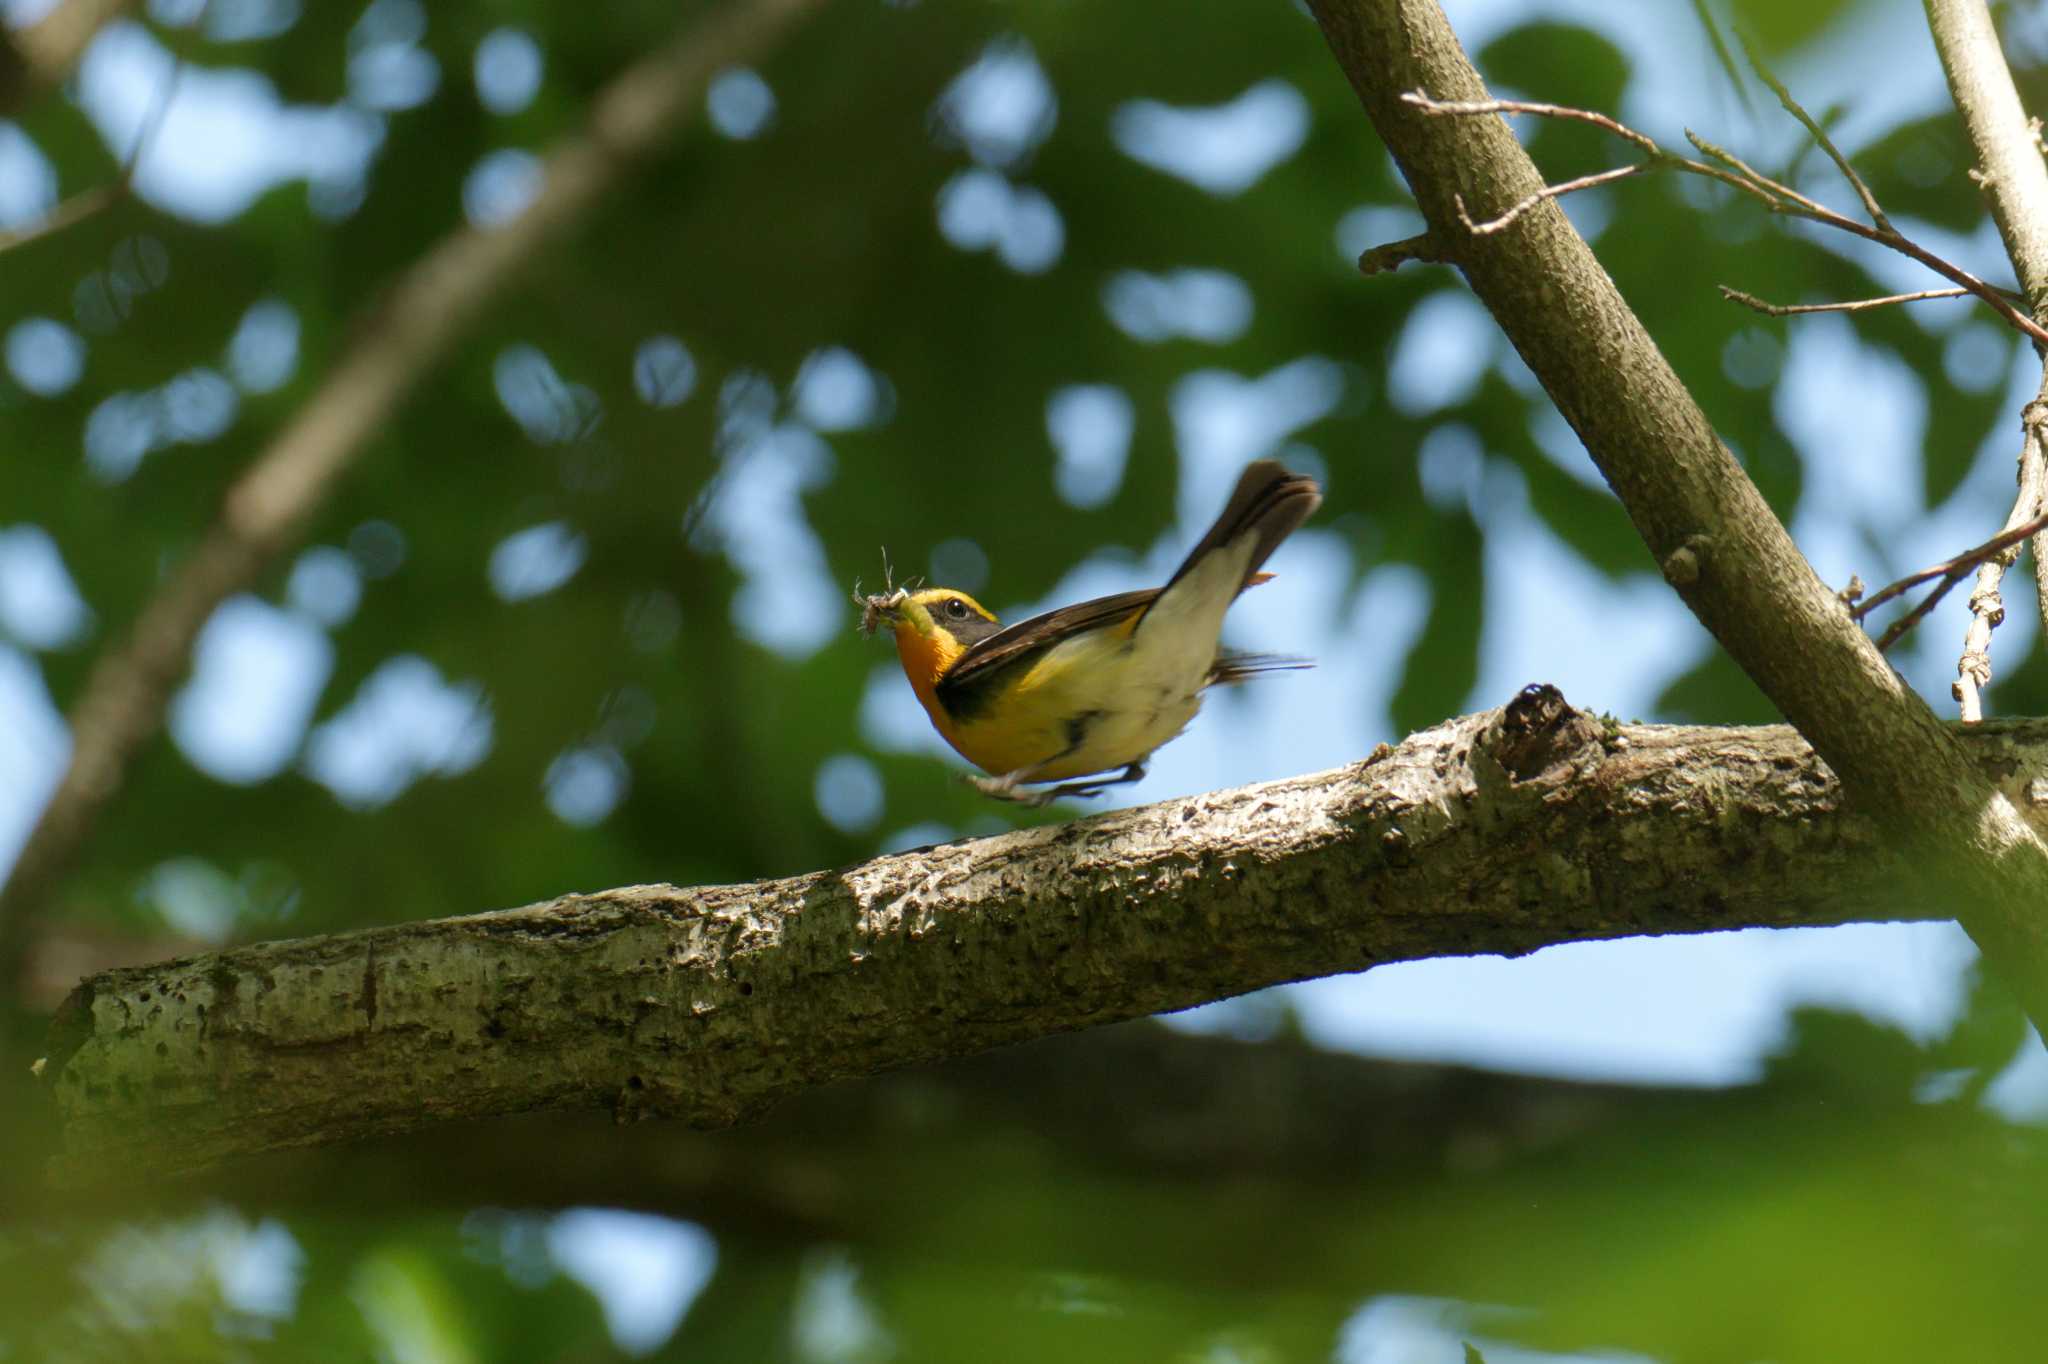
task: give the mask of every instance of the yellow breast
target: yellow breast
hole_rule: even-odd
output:
[[[992,776],[1028,770],[1032,780],[1061,780],[1122,767],[1140,759],[1181,732],[1199,708],[1199,694],[1206,677],[1207,659],[1171,678],[1158,677],[1143,653],[1132,649],[1125,629],[1103,629],[1070,638],[1046,653],[1012,683],[999,702],[965,720],[948,716],[928,688],[917,689],[935,726],[955,750]]]

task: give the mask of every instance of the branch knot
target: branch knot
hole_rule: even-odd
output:
[[[1598,722],[1573,708],[1554,684],[1530,684],[1503,708],[1491,752],[1497,764],[1519,782],[1529,781],[1569,763],[1590,745],[1597,745],[1602,731]]]
[[[1711,538],[1703,534],[1691,535],[1661,563],[1662,572],[1672,586],[1683,589],[1697,583],[1712,543]]]

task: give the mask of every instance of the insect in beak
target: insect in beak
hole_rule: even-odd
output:
[[[892,618],[896,607],[909,596],[907,590],[899,588],[880,594],[862,595],[856,582],[853,600],[861,609],[860,629],[864,635],[872,636],[884,620]]]
[[[861,610],[860,630],[864,636],[872,636],[884,620],[892,617],[894,609],[909,596],[909,585],[900,588],[893,585],[893,574],[885,548],[882,552],[884,571],[885,590],[879,594],[863,594],[859,579],[854,582],[852,600]]]

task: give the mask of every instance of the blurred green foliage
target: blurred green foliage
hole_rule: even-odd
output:
[[[749,449],[733,432],[795,421],[797,376],[826,347],[844,347],[881,381],[875,420],[824,432],[789,469],[792,576],[875,580],[884,544],[902,572],[924,572],[941,542],[970,539],[986,559],[992,603],[1036,600],[1093,554],[1140,554],[1172,525],[1181,475],[1173,396],[1193,373],[1263,376],[1308,356],[1333,361],[1343,392],[1284,452],[1328,470],[1324,525],[1343,535],[1354,576],[1405,563],[1429,585],[1428,615],[1393,695],[1394,725],[1414,729],[1473,703],[1486,618],[1485,497],[1430,497],[1416,455],[1432,434],[1462,427],[1518,479],[1547,529],[1610,580],[1650,568],[1619,506],[1540,438],[1549,407],[1502,354],[1438,410],[1407,402],[1387,377],[1416,311],[1458,290],[1450,273],[1422,266],[1362,282],[1350,260],[1408,199],[1313,27],[1294,5],[995,3],[828,5],[763,66],[775,112],[757,137],[723,137],[700,121],[577,233],[546,252],[384,428],[305,531],[356,564],[362,600],[339,625],[313,726],[341,716],[388,661],[413,654],[485,698],[492,740],[479,762],[355,809],[293,764],[246,786],[206,777],[169,741],[148,748],[48,920],[56,932],[163,934],[150,886],[172,865],[229,909],[228,937],[318,932],[512,905],[611,883],[732,881],[860,860],[894,830],[1040,817],[990,809],[928,757],[881,748],[859,723],[863,694],[889,656],[842,621],[812,646],[770,647],[788,600],[752,590]],[[888,1216],[828,1246],[716,1219],[717,1271],[661,1359],[1459,1359],[1463,1339],[1563,1350],[1624,1349],[1671,1361],[2004,1358],[2038,1338],[2043,1142],[1974,1105],[2023,1036],[2011,1009],[1985,999],[1937,1046],[1835,1015],[1804,1015],[1758,1090],[1658,1101],[1582,1140],[1504,1157],[1443,1130],[1433,1159],[1292,1178],[1108,1172],[1007,1120],[877,1162]],[[492,152],[546,153],[621,66],[669,34],[676,7],[380,4],[440,73],[431,98],[375,117],[383,139],[360,187],[282,183],[221,223],[195,223],[137,199],[0,258],[0,328],[54,318],[86,342],[80,379],[45,395],[0,372],[0,522],[47,529],[95,618],[92,631],[33,656],[60,707],[371,315],[389,281],[463,220],[465,184]],[[262,1213],[228,1208],[129,1225],[0,1225],[0,1357],[67,1359],[608,1359],[616,1354],[592,1295],[548,1266],[514,1273],[460,1214],[383,1207],[367,1187],[359,1215],[287,1215],[303,1266],[291,1312],[255,1321],[225,1301],[207,1249],[256,1235]],[[1865,261],[1719,190],[1656,176],[1587,197],[1603,262],[1783,517],[1812,509],[1776,383],[1788,327],[1721,302],[1716,281],[1784,303],[1887,293]],[[1242,190],[1208,189],[1127,156],[1113,135],[1135,100],[1213,107],[1284,81],[1307,115],[1300,147]],[[1952,323],[1892,309],[1846,323],[1922,385],[1930,415],[1917,498],[1946,502],[2002,421],[2004,388],[1951,363]],[[268,36],[220,42],[164,5],[148,32],[194,70],[253,68],[290,104],[348,101],[361,7],[306,5]],[[1547,18],[1503,27],[1475,55],[1502,90],[1616,112],[1642,92],[1626,51],[1590,29]],[[1952,116],[1897,126],[1858,150],[1859,165],[1895,216],[1962,234],[1983,217]],[[959,72],[988,51],[1029,52],[1058,101],[1044,140],[977,162],[937,110]],[[1254,303],[1241,330],[1143,340],[1114,323],[1104,299],[1121,272],[1226,271]],[[1134,413],[1127,462],[1106,499],[1081,507],[1059,496],[1046,404],[1070,385],[1115,385]],[[270,299],[296,317],[295,359],[277,387],[245,386],[221,429],[179,434],[175,381],[224,361],[251,308]],[[940,232],[941,205],[968,174],[1049,201],[1061,225],[1054,257],[1022,269]],[[19,122],[68,195],[113,181],[121,164],[71,98],[46,98]],[[558,521],[586,547],[564,585],[519,601],[494,593],[485,567],[508,534]],[[1728,722],[1775,718],[1759,693],[1717,652],[1667,686],[1656,719]],[[530,35],[546,66],[532,100],[504,115],[479,105],[471,73],[484,35],[509,24]],[[1807,52],[1861,5],[1736,2],[1723,17],[1775,58]],[[629,776],[622,801],[589,826],[559,818],[545,797],[564,752],[595,747]],[[881,778],[881,814],[854,829],[821,818],[813,778],[833,754],[859,754]],[[1553,178],[1619,165],[1626,149],[1580,125],[1523,126]],[[135,401],[161,444],[116,478],[86,460],[89,431]],[[1403,1356],[1345,1335],[1373,1305],[1438,1303],[1439,1330]],[[645,401],[648,339],[665,335],[687,347],[695,383],[674,406]],[[2048,709],[2040,651],[2000,678],[2004,710]],[[821,1291],[838,1294],[838,1334],[803,1334]],[[252,586],[269,603],[288,601],[289,557]],[[1658,110],[1657,136],[1715,111]],[[1673,41],[1713,46],[1674,5]],[[2040,96],[2043,72],[2020,43],[2023,87]]]
[[[1467,1340],[1495,1359],[1898,1361],[2007,1354],[2048,1327],[2048,1308],[2030,1285],[2044,1242],[2048,1130],[2014,1126],[1977,1103],[2023,1033],[2018,1013],[1999,991],[1981,990],[1955,1031],[1928,1044],[1850,1016],[1802,1010],[1757,1085],[1724,1091],[1586,1086],[1315,1056],[1294,1040],[1247,1044],[1166,1035],[1150,1023],[1073,1038],[797,1099],[745,1132],[561,1132],[568,1159],[606,1162],[613,1200],[696,1220],[716,1247],[664,1296],[671,1314],[632,1351],[559,1244],[564,1222],[549,1211],[462,1210],[514,1190],[472,1170],[518,1171],[517,1145],[551,1129],[476,1130],[427,1154],[405,1143],[283,1186],[257,1180],[249,1213],[221,1208],[0,1234],[0,1341],[15,1357],[53,1360],[362,1358],[762,1360],[1070,1360],[1457,1361]],[[444,1163],[441,1187],[404,1175],[395,1207],[378,1213],[377,1172],[419,1157]],[[250,1280],[250,1261],[284,1264],[280,1288]],[[1203,1096],[1204,1075],[1243,1089]]]
[[[720,426],[749,393],[767,423],[789,421],[795,376],[822,347],[845,347],[883,381],[884,420],[826,435],[822,464],[794,477],[822,565],[787,560],[791,576],[879,577],[879,544],[910,573],[953,538],[979,546],[997,602],[1037,599],[1089,553],[1149,546],[1169,525],[1178,475],[1172,395],[1188,374],[1213,368],[1255,378],[1307,356],[1337,361],[1346,393],[1294,440],[1329,470],[1326,524],[1348,538],[1357,571],[1408,562],[1430,583],[1430,611],[1392,704],[1398,728],[1423,727],[1462,705],[1476,678],[1486,590],[1474,508],[1426,498],[1414,456],[1432,432],[1462,426],[1518,472],[1543,522],[1605,574],[1642,573],[1641,549],[1610,496],[1560,465],[1531,435],[1546,402],[1491,368],[1441,412],[1405,405],[1384,380],[1414,307],[1456,286],[1445,272],[1415,267],[1362,284],[1336,243],[1349,212],[1405,199],[1310,24],[1283,4],[1166,23],[1145,4],[1085,16],[1059,4],[827,7],[775,56],[772,124],[746,141],[695,127],[569,242],[547,252],[385,428],[307,528],[308,542],[366,554],[363,527],[396,528],[397,562],[365,571],[360,606],[338,627],[315,725],[341,714],[381,665],[407,654],[486,694],[489,753],[461,775],[424,777],[375,809],[349,810],[295,767],[247,787],[206,779],[170,744],[150,748],[67,889],[67,916],[124,916],[148,870],[176,856],[291,880],[295,932],[534,901],[570,887],[644,880],[725,881],[858,859],[886,829],[1002,819],[920,757],[873,750],[855,723],[870,673],[887,653],[843,628],[813,651],[764,649],[733,617],[778,609],[739,590],[750,574],[717,509],[746,458]],[[223,490],[316,387],[393,276],[461,221],[465,179],[494,150],[546,151],[623,61],[665,32],[667,11],[623,10],[600,37],[557,8],[435,13],[417,38],[441,79],[426,102],[390,113],[359,198],[288,181],[222,224],[195,225],[135,200],[8,256],[3,326],[34,316],[62,320],[88,342],[82,380],[50,397],[0,381],[10,445],[8,512],[53,534],[99,628],[38,660],[58,703],[212,516]],[[1760,223],[1754,205],[1661,177],[1609,193],[1602,257],[1781,514],[1799,510],[1802,470],[1764,381],[1723,377],[1731,346],[1774,356],[1784,329],[1714,298],[1713,280],[1784,300],[1882,291],[1831,244]],[[975,162],[934,110],[950,82],[993,42],[1030,53],[1058,101],[1050,136],[983,175],[1045,195],[1063,227],[1050,267],[1023,271],[945,239],[934,206]],[[1242,193],[1219,193],[1132,161],[1110,135],[1131,99],[1213,107],[1277,77],[1307,100],[1303,145]],[[129,394],[161,424],[175,378],[220,362],[251,306],[280,300],[298,320],[296,362],[276,391],[244,393],[224,431],[167,443],[112,480],[80,457],[95,412]],[[1958,388],[1942,365],[1945,338],[1897,309],[1855,318],[1861,340],[1896,355],[1930,390],[1925,496],[1954,490],[1999,412],[2000,389]],[[193,67],[254,65],[289,102],[347,99],[342,57],[365,27],[346,7],[320,9],[261,42],[210,43],[190,26],[151,30]],[[1588,29],[1547,21],[1506,29],[1478,54],[1502,85],[1565,103],[1614,108],[1632,76],[1623,52]],[[1228,271],[1255,302],[1248,326],[1223,340],[1133,338],[1107,316],[1103,296],[1119,272]],[[1072,384],[1116,385],[1133,404],[1128,463],[1106,502],[1077,509],[1056,494],[1046,403]],[[1932,118],[1889,134],[1864,159],[1885,199],[1949,227],[1977,217],[1951,120]],[[493,594],[483,568],[506,535],[557,522],[587,546],[582,568],[560,589],[517,602]],[[564,823],[544,803],[544,780],[561,754],[597,742],[619,749],[630,784],[623,803],[593,829]],[[480,107],[470,77],[481,36],[516,20],[546,60],[537,96],[507,117]],[[70,193],[113,178],[118,161],[69,101],[48,99],[21,122]],[[885,818],[849,833],[817,818],[810,781],[819,761],[860,752],[882,777]],[[1767,719],[1768,705],[1716,655],[1665,693],[1669,719]],[[686,401],[654,407],[634,394],[636,355],[652,336],[680,338],[696,375]],[[1616,163],[1623,149],[1586,127],[1535,122],[1531,149],[1559,177]],[[1744,16],[1772,44],[1799,42],[1840,6],[1772,6]],[[515,417],[501,398],[508,358],[526,355],[544,411]],[[620,699],[651,714],[615,739]],[[254,586],[281,601],[289,561]]]

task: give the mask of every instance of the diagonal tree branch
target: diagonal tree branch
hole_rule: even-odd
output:
[[[41,241],[92,217],[120,202],[128,193],[141,158],[158,134],[168,115],[184,70],[183,58],[177,58],[172,65],[113,182],[79,192],[55,204],[42,220],[18,229],[0,232],[0,254]]]
[[[76,855],[99,811],[119,789],[130,761],[157,729],[171,690],[186,669],[191,645],[215,606],[246,585],[290,543],[331,486],[416,385],[453,347],[475,317],[549,243],[571,230],[697,107],[709,78],[726,66],[757,59],[788,25],[823,0],[743,0],[688,25],[669,44],[622,73],[597,97],[584,131],[549,153],[538,195],[518,218],[498,228],[465,228],[444,239],[404,274],[287,427],[227,492],[220,517],[160,593],[147,604],[124,642],[98,659],[69,717],[73,746],[69,767],[0,893],[0,990],[19,977],[32,917]]]
[[[2048,317],[2048,171],[2016,89],[1984,0],[1924,0],[1929,25],[1955,102],[1981,166],[1975,177],[1984,191],[2022,287],[2037,318]]]
[[[1925,903],[1902,896],[1914,854],[1870,819],[1843,811],[1834,779],[1790,728],[1718,729],[1611,725],[1574,712],[1552,688],[1530,688],[1507,708],[1450,721],[1352,768],[877,859],[855,867],[728,888],[633,887],[499,913],[244,948],[89,978],[59,1013],[42,1073],[63,1115],[68,1178],[181,1169],[267,1149],[337,1143],[491,1114],[592,1107],[721,1127],[826,1081],[1191,1005],[1274,984],[1423,956],[1521,952],[1576,939],[1927,915]],[[1979,727],[1960,748],[1974,765],[2041,771],[2048,762],[2048,723]]]
[[[1414,193],[1431,231],[1455,245],[1449,253],[1590,452],[1670,583],[1721,644],[1839,775],[1848,798],[1918,854],[1908,862],[1931,909],[1958,916],[2039,1023],[2048,1016],[2048,851],[2016,781],[1988,779],[1926,705],[1887,664],[1809,565],[1555,202],[1539,203],[1506,231],[1478,237],[1462,229],[1458,204],[1491,216],[1540,193],[1544,180],[1499,117],[1433,118],[1403,98],[1418,89],[1435,102],[1468,104],[1490,98],[1435,0],[1311,0],[1311,12]]]
[[[0,29],[0,117],[11,116],[67,78],[80,60],[91,41],[104,26],[134,8],[134,0],[65,0],[33,24],[11,33]]]
[[[1952,94],[1980,164],[1973,176],[1983,189],[2015,272],[2037,319],[2048,318],[2048,171],[2039,148],[2038,123],[2029,121],[2000,46],[1993,20],[1982,0],[1924,0],[1928,21]],[[2019,477],[2021,492],[2007,521],[2010,525],[2032,513],[2027,497],[2048,485],[2048,464],[2040,441],[2044,410],[2048,410],[2048,367],[2044,367],[2043,383],[2024,417]],[[1988,614],[1975,613],[1959,676],[1959,689],[1975,690],[1977,673],[1989,676],[1988,652],[1970,647],[1980,641],[1988,649]],[[2039,609],[2048,628],[2048,532],[2030,541]],[[1992,569],[1979,589],[1996,598],[2000,569]]]

